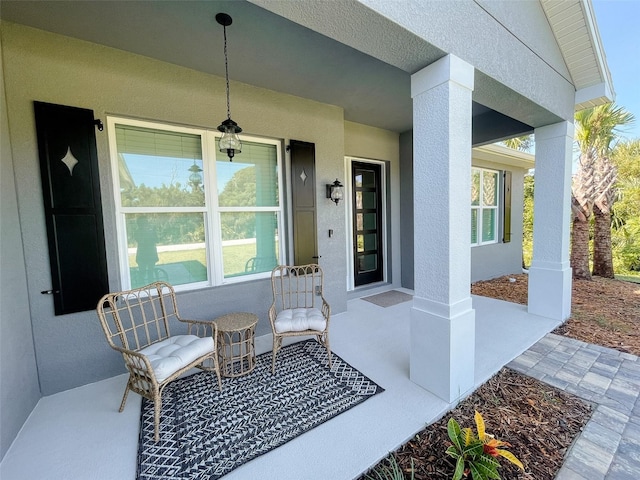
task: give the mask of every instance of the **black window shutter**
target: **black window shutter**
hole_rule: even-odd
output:
[[[512,210],[511,206],[512,198],[512,194],[511,190],[512,186],[512,172],[506,170],[503,174],[503,193],[504,191],[503,200],[503,243],[509,243],[511,240],[511,216]]]
[[[293,230],[294,248],[294,265],[301,265],[313,263],[319,263],[317,249],[316,197],[315,180],[315,144],[301,141],[291,140],[289,147],[291,158]]]
[[[107,270],[95,132],[96,121],[92,110],[38,102],[34,102],[43,196],[51,272],[51,289],[42,293],[53,293],[55,316],[94,309],[101,296],[108,292]]]

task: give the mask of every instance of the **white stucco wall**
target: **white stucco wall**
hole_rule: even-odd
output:
[[[0,333],[0,434],[0,459],[2,459],[22,425],[40,398],[40,393],[32,335],[28,300],[24,254],[20,234],[20,224],[14,179],[14,170],[7,116],[3,71],[2,50],[2,42],[0,38]]]
[[[573,120],[575,89],[564,65],[560,61],[561,53],[538,1],[476,1],[472,0],[442,1],[403,0],[401,9],[398,2],[383,0],[361,0],[350,2],[318,2],[314,0],[250,0],[251,2],[412,74],[449,53],[460,58],[475,68],[473,100],[534,127],[545,125],[564,119]]]
[[[434,46],[469,63],[477,70],[473,96],[473,100],[535,127],[539,120],[530,117],[517,105],[509,104],[518,99],[522,101],[529,99],[561,118],[573,119],[575,88],[565,66],[558,61],[561,56],[556,43],[551,41],[554,37],[539,2],[495,2],[457,1],[454,6],[449,2],[423,2],[419,0],[405,0],[401,9],[386,0],[360,0],[363,4],[397,23]],[[512,21],[526,14],[526,21],[521,23]],[[505,91],[499,84],[508,87],[512,92]]]
[[[387,260],[388,264],[387,275],[388,282],[394,286],[401,286],[400,228],[400,174],[399,151],[399,134],[392,132],[352,122],[345,122],[345,156],[373,160],[384,161],[387,166],[390,177],[387,182],[387,206],[385,210],[387,218]],[[344,178],[350,178],[350,173],[346,167]]]
[[[9,23],[2,22],[8,119],[13,147],[20,219],[23,223],[22,240],[24,246],[35,346],[43,394],[50,394],[123,372],[122,360],[107,346],[94,311],[54,317],[52,299],[37,292],[50,288],[50,275],[32,101],[36,100],[93,109],[96,118],[104,119],[107,114],[132,117],[215,129],[226,113],[224,79],[109,48]],[[321,264],[330,275],[326,275],[325,293],[335,313],[346,310],[344,205],[337,207],[325,198],[324,184],[329,183],[344,169],[344,122],[341,108],[232,82],[231,91],[233,118],[240,123],[247,134],[283,139],[285,144],[291,139],[313,142],[316,147],[317,212],[318,232],[335,231],[335,236],[317,235]],[[271,292],[269,280],[251,282],[183,293],[179,295],[181,312],[187,318],[209,318],[240,309],[259,314],[258,335],[270,332],[267,315]],[[119,289],[114,209],[106,131],[96,133],[100,172],[110,283],[112,289]]]

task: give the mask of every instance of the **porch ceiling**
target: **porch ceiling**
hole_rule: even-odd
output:
[[[214,20],[215,14],[222,11],[232,15],[233,25],[228,29],[229,71],[231,79],[253,85],[342,107],[347,120],[398,132],[412,129],[412,101],[410,95],[410,74],[446,54],[359,3],[319,2],[325,10],[328,5],[362,9],[364,23],[379,26],[371,34],[379,44],[389,35],[400,36],[407,50],[397,53],[394,63],[401,61],[401,67],[391,65],[247,1],[68,1],[3,0],[0,12],[1,19],[127,51],[215,75],[224,76],[222,29]],[[480,144],[529,132],[532,128],[474,102],[474,145]],[[554,115],[532,104],[521,118],[536,119],[528,124],[536,126],[557,121]],[[485,95],[487,88],[500,88],[478,73],[476,81],[479,95]],[[476,132],[476,126],[490,117],[495,128]],[[526,105],[526,101],[514,98],[512,105]],[[356,26],[360,35],[365,27]],[[516,95],[510,91],[499,95]]]

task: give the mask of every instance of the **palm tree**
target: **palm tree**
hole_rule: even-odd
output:
[[[578,169],[573,178],[571,205],[573,219],[572,227],[570,263],[574,279],[591,280],[589,264],[589,227],[593,209],[594,184],[593,179],[593,168],[594,162],[593,155],[588,151],[580,155]]]
[[[611,208],[615,195],[613,188],[616,181],[616,170],[609,158],[613,142],[617,137],[617,129],[634,121],[634,116],[622,107],[618,107],[613,104],[607,104],[578,112],[575,114],[576,138],[579,149],[578,169],[573,179],[572,190],[573,229],[572,236],[571,263],[574,278],[591,280],[589,268],[589,228],[592,212],[596,215],[594,238],[594,275],[613,277],[613,265],[611,251]]]
[[[611,208],[615,199],[615,190],[614,186],[617,180],[617,172],[615,166],[612,165],[607,155],[601,161],[596,163],[596,177],[597,181],[596,190],[596,197],[594,203],[594,228],[593,275],[609,278],[614,278],[611,236]]]
[[[524,136],[516,137],[504,140],[501,143],[508,147],[516,150],[523,151],[527,152],[531,150],[534,144],[533,135],[526,135]]]

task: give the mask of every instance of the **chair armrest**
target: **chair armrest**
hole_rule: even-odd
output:
[[[327,301],[322,296],[322,306],[321,311],[328,324],[330,318],[331,312],[331,308]]]
[[[113,346],[114,350],[118,351],[122,354],[128,371],[136,377],[145,376],[150,378],[155,383],[156,379],[154,371],[148,358],[144,355],[132,350],[127,349],[117,346]]]
[[[277,316],[276,305],[274,301],[270,307],[268,313],[269,319],[273,329],[275,330],[275,320]]]
[[[215,342],[217,338],[218,330],[217,325],[214,320],[190,320],[178,319],[182,322],[188,324],[188,334],[192,334],[201,337],[208,336],[212,336]],[[210,334],[207,332],[210,330]]]

